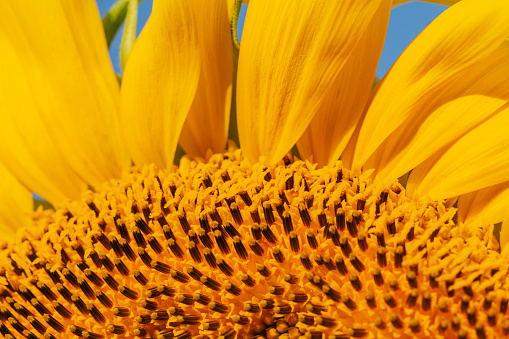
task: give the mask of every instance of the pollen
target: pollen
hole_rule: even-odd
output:
[[[384,181],[366,174],[355,175],[340,164],[317,169],[315,165],[288,157],[275,166],[263,164],[248,165],[238,149],[214,155],[207,161],[184,157],[177,169],[161,170],[152,165],[134,169],[121,180],[108,182],[94,192],[87,192],[81,201],[68,202],[55,211],[36,212],[35,226],[0,251],[0,332],[6,338],[212,338],[412,338],[491,338],[509,334],[508,301],[508,260],[498,252],[491,228],[474,228],[454,223],[455,209],[430,199],[411,200],[397,181]]]

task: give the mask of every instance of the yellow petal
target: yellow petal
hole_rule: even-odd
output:
[[[341,156],[341,160],[346,168],[353,168],[353,158],[358,137],[366,115],[369,106],[377,92],[380,87],[384,81],[385,78],[381,78],[376,84],[370,93],[366,104],[365,105],[363,112],[362,112],[357,125]],[[358,173],[360,173],[360,168],[353,169]]]
[[[31,192],[16,179],[4,165],[1,161],[0,164],[0,176],[3,180],[0,180],[0,195],[2,199],[0,203],[0,231],[2,234],[0,237],[1,240],[6,240],[14,235],[17,229],[30,226],[30,220],[29,213],[33,211],[33,201]]]
[[[325,0],[309,1],[305,0],[285,1],[258,0],[250,3],[244,27],[239,59],[237,101],[238,123],[241,148],[250,162],[257,162],[260,156],[265,156],[268,163],[277,163],[291,148],[300,137],[320,107],[330,91],[337,91],[334,85],[341,70],[371,21],[382,1],[352,0],[342,1],[336,6],[331,6],[330,2]]]
[[[500,0],[483,1],[463,0],[447,10],[428,26],[403,53],[386,76],[371,104],[359,134],[354,157],[354,166],[361,167],[386,138],[406,121],[414,120],[419,122],[432,112],[445,103],[461,96],[473,84],[469,81],[479,77],[480,68],[474,68],[488,59],[502,47],[509,32],[509,2]],[[483,94],[473,90],[471,94]]]
[[[313,161],[321,166],[332,165],[340,156],[353,133],[356,127],[372,88],[379,59],[382,52],[390,11],[390,1],[384,1],[377,10],[363,35],[353,50],[342,69],[333,86],[337,90],[328,92],[316,114],[297,144],[300,155],[304,158],[309,159],[313,156]]]
[[[37,100],[31,95],[31,79],[25,76],[25,70],[10,42],[6,39],[5,35],[0,34],[0,44],[2,52],[0,56],[0,73],[3,79],[0,83],[0,111],[2,115],[2,122],[0,126],[0,157],[5,165],[26,186],[51,202],[56,203],[67,198],[78,199],[86,186],[67,163],[65,158],[59,151],[39,114],[39,108]]]
[[[498,223],[502,221],[509,205],[509,182],[506,182],[481,189],[461,196],[458,201],[458,221],[468,224],[483,224],[485,225]]]
[[[496,51],[461,74],[461,80],[454,84],[455,94],[450,90],[451,94],[459,97],[443,104],[439,107],[418,118],[408,119],[401,125],[378,147],[365,164],[365,168],[376,168],[379,176],[397,178],[406,173],[423,161],[432,154],[470,130],[485,119],[509,100],[509,78],[503,75],[509,74],[509,41],[506,40]]]
[[[153,163],[160,167],[171,167],[181,130],[194,98],[200,74],[200,58],[195,28],[195,21],[192,3],[185,0],[156,0],[153,4],[152,14],[135,44],[127,63],[123,78],[121,92],[121,120],[126,142],[135,163],[141,165]]]
[[[0,30],[5,39],[2,43],[2,55],[8,48],[9,60],[13,65],[3,63],[1,76],[24,84],[12,98],[10,94],[3,94],[5,100],[19,100],[17,114],[29,124],[35,119],[40,119],[43,125],[37,127],[46,129],[58,150],[76,173],[88,183],[95,186],[112,177],[120,176],[123,166],[127,165],[127,159],[120,137],[118,118],[118,84],[110,62],[102,25],[95,1],[90,0],[74,1],[63,1],[2,1],[0,7],[3,17],[0,23]]]
[[[509,135],[503,126],[509,126],[509,104],[506,104],[503,108],[488,120],[468,133],[443,152],[438,159],[434,156],[422,163],[415,170],[423,179],[417,182],[413,171],[408,182],[417,183],[417,191],[419,195],[428,195],[435,200],[457,196],[504,182],[509,181]],[[422,171],[419,167],[427,169]]]
[[[217,0],[211,1],[195,0],[193,4],[196,17],[196,29],[200,51],[201,67],[200,77],[193,103],[181,132],[179,143],[188,154],[204,157],[209,149],[216,153],[224,150],[227,139],[231,102],[233,67],[232,42],[230,28],[229,3],[225,0]]]
[[[397,178],[410,171],[430,156],[466,133],[493,114],[508,101],[501,99],[479,95],[468,95],[446,103],[434,111],[422,121],[416,120],[407,121],[388,138],[371,157],[366,168],[376,168],[379,176]]]

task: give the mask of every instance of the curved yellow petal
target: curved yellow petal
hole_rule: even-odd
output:
[[[200,77],[195,97],[181,132],[179,143],[188,154],[204,157],[210,148],[214,153],[223,151],[227,140],[231,102],[233,67],[232,42],[230,28],[229,2],[225,0],[214,0],[210,1],[194,0],[194,10],[196,17],[196,29],[200,53],[201,65]]]
[[[379,59],[382,52],[391,6],[389,1],[385,1],[380,4],[367,28],[344,65],[333,86],[337,91],[329,91],[322,102],[316,114],[297,144],[300,155],[307,160],[313,157],[313,161],[321,166],[333,164],[340,156],[353,133],[363,111],[372,88]]]
[[[80,199],[82,191],[87,188],[85,184],[67,163],[66,159],[59,151],[39,114],[38,101],[30,94],[32,85],[23,64],[21,63],[15,50],[4,34],[0,34],[0,44],[2,52],[0,54],[0,73],[2,77],[0,84],[0,111],[3,119],[0,125],[0,158],[9,169],[24,185],[51,202],[57,203],[67,198]]]
[[[417,190],[421,181],[422,181],[433,167],[440,159],[447,150],[449,148],[445,147],[435,153],[415,168],[412,171],[407,178],[406,191],[407,196],[413,197],[416,199],[420,198],[420,192]]]
[[[347,168],[353,168],[353,159],[355,151],[357,140],[367,112],[367,110],[378,90],[384,81],[384,78],[381,78],[375,85],[370,93],[366,103],[363,111],[360,116],[359,120],[351,137],[341,155],[341,160],[343,164]],[[355,168],[354,170],[360,173],[361,168]]]
[[[194,98],[200,75],[200,58],[195,28],[195,21],[192,2],[185,0],[155,0],[152,13],[144,29],[138,38],[128,60],[123,78],[121,92],[121,121],[126,143],[134,161],[138,165],[154,163],[159,167],[171,167],[181,130]]]
[[[89,184],[95,186],[113,177],[120,176],[123,168],[128,164],[120,134],[118,118],[118,84],[110,62],[102,25],[95,1],[91,0],[73,1],[56,0],[46,1],[1,1],[0,8],[3,17],[0,23],[0,31],[4,38],[2,51],[9,49],[9,61],[17,65],[2,64],[2,77],[25,83],[14,99],[5,94],[6,101],[24,97],[18,104],[18,112],[27,123],[39,118],[43,124],[37,126],[46,129],[54,144],[73,170]]]
[[[503,183],[488,187],[460,196],[458,200],[458,221],[463,222],[466,224],[495,224],[502,221],[509,205],[509,182],[505,182]]]
[[[489,116],[509,100],[509,76],[504,76],[509,74],[509,41],[506,40],[496,51],[461,74],[461,80],[454,84],[454,92],[450,89],[451,95],[459,97],[449,101],[421,116],[413,119],[408,119],[401,125],[378,147],[365,164],[365,168],[376,168],[379,176],[397,178],[406,173],[423,161],[432,154],[470,130]]]
[[[428,115],[446,102],[453,100],[464,94],[472,85],[471,80],[479,77],[480,68],[475,66],[481,64],[502,49],[509,31],[509,2],[500,0],[492,0],[480,2],[475,0],[464,0],[445,11],[423,31],[405,51],[396,62],[386,76],[370,106],[359,134],[354,156],[354,166],[361,167],[388,136],[407,121],[421,121]],[[470,94],[483,94],[478,92],[472,90]],[[499,74],[499,78],[504,76]]]
[[[259,0],[250,2],[245,22],[239,60],[237,98],[238,125],[241,146],[246,157],[252,162],[257,162],[262,155],[268,163],[276,163],[286,154],[300,137],[326,98],[330,91],[338,92],[334,85],[339,74],[356,45],[363,35],[382,1],[354,0],[346,0],[334,5],[325,0],[310,1],[306,0],[284,1]]]
[[[426,168],[425,174],[418,184],[416,189],[419,195],[428,195],[434,199],[442,199],[456,196],[508,181],[509,177],[509,135],[503,126],[509,126],[509,104],[506,104],[503,108],[488,120],[469,132],[444,151],[437,161],[436,157],[429,158],[415,169],[422,173],[418,168],[422,166]],[[412,179],[413,171],[409,178],[415,183],[415,179]],[[433,165],[429,165],[430,159],[432,159]]]
[[[376,168],[378,176],[397,178],[410,171],[430,156],[466,133],[492,115],[508,101],[480,95],[468,95],[446,103],[434,111],[422,121],[409,121],[396,130],[379,148],[373,155],[368,163],[367,168]]]
[[[2,199],[0,203],[0,232],[2,232],[0,239],[5,240],[12,237],[15,233],[17,229],[30,226],[31,219],[29,215],[33,210],[33,201],[31,192],[17,180],[2,162],[0,162],[0,177],[2,178],[0,181],[0,195]]]

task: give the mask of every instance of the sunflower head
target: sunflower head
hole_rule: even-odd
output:
[[[183,158],[179,169],[164,171],[151,166],[135,169],[123,179],[106,184],[80,201],[69,203],[56,211],[38,213],[36,229],[2,251],[2,315],[8,323],[2,325],[3,333],[13,335],[17,331],[30,338],[36,331],[50,338],[70,333],[85,338],[150,336],[160,338],[207,336],[212,337],[299,337],[324,338],[363,337],[370,333],[390,337],[405,335],[428,337],[433,333],[482,333],[489,337],[503,333],[505,327],[495,326],[503,317],[509,296],[499,283],[501,267],[507,266],[506,260],[493,250],[497,245],[489,233],[457,226],[453,220],[456,211],[430,199],[411,200],[397,181],[380,181],[364,175],[356,176],[338,162],[335,166],[317,169],[314,165],[287,157],[275,166],[248,165],[238,149],[215,155],[206,162]]]
[[[443,13],[408,48],[373,91],[372,87],[392,1],[345,0],[332,7],[329,1],[251,1],[240,51],[232,45],[230,30],[233,4],[228,1],[154,1],[153,13],[130,54],[120,89],[108,59],[104,36],[94,2],[1,3],[0,43],[4,49],[0,69],[9,81],[0,83],[0,107],[6,118],[0,129],[5,146],[0,149],[2,181],[0,188],[14,196],[1,205],[3,224],[30,226],[0,247],[0,332],[6,338],[201,338],[392,338],[467,337],[490,338],[509,334],[507,272],[507,247],[501,253],[491,225],[502,220],[507,196],[508,135],[501,127],[509,122],[508,56],[509,10],[508,2],[464,0]],[[22,214],[31,208],[30,188],[55,204],[55,209]],[[237,123],[241,148],[226,142],[231,111]],[[178,143],[187,154],[173,166]],[[303,161],[289,152],[295,144]],[[506,243],[507,232],[504,228],[499,239]]]

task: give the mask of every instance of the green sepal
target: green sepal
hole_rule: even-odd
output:
[[[380,81],[381,79],[379,77],[375,76],[374,81],[372,87],[372,89],[376,87],[376,86]]]
[[[239,55],[239,51],[234,45],[233,52],[233,69],[232,90],[231,105],[229,127],[229,131],[228,138],[236,143],[237,146],[240,146],[238,129],[237,124],[236,98],[237,80],[237,72]]]
[[[53,205],[47,201],[36,198],[33,199],[34,205],[34,211],[35,211],[40,207],[38,206],[42,206],[43,210],[52,209],[54,209]]]
[[[238,39],[237,30],[238,22],[241,8],[243,1],[241,0],[235,0],[234,8],[231,26],[233,43],[237,50],[240,48],[240,44]]]
[[[120,46],[120,61],[122,69],[124,69],[129,55],[135,42],[136,38],[136,29],[138,10],[138,0],[128,0],[128,4],[126,13],[124,29]]]
[[[130,0],[119,0],[112,6],[104,16],[102,20],[108,47],[110,46],[119,29],[124,22],[126,17],[128,6]],[[143,0],[137,0],[138,4]]]
[[[119,0],[111,7],[105,15],[102,20],[108,47],[110,46],[120,27],[124,21],[126,16],[127,10],[127,5],[129,0]]]

